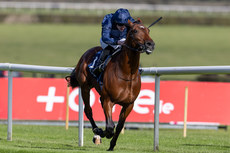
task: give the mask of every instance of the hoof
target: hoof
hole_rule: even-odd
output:
[[[106,151],[113,151],[113,148],[110,148]]]
[[[114,128],[107,128],[106,133],[106,138],[109,139],[113,137],[114,135]]]
[[[102,142],[101,137],[98,135],[94,135],[93,139],[93,143],[97,145],[101,144]]]
[[[109,139],[113,137],[114,136],[114,132],[110,133],[108,133],[106,134],[106,138]]]
[[[100,128],[94,128],[93,131],[94,134],[97,135],[98,135],[103,138],[105,137],[104,131]]]

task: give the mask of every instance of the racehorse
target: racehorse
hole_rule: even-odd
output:
[[[111,60],[107,65],[104,71],[103,78],[103,84],[101,87],[99,84],[90,72],[88,66],[92,61],[95,54],[103,48],[99,47],[95,47],[90,49],[84,53],[80,59],[71,76],[66,77],[67,82],[73,87],[80,86],[82,92],[82,96],[85,106],[84,111],[92,126],[93,133],[99,135],[103,138],[104,137],[109,139],[112,138],[108,151],[113,151],[114,148],[119,135],[124,125],[125,121],[127,117],[130,113],[133,108],[135,101],[140,91],[141,87],[141,83],[139,67],[140,54],[145,52],[149,55],[154,49],[155,44],[149,35],[149,29],[145,27],[142,23],[140,19],[139,19],[133,23],[129,20],[127,25],[128,31],[126,40],[122,47],[121,51],[114,55]],[[106,127],[104,131],[100,128],[97,127],[93,118],[92,110],[90,106],[90,89],[94,87],[99,94],[102,107],[103,108],[106,120]],[[115,126],[112,117],[112,109],[115,104],[121,105],[122,107],[120,114],[118,123],[114,134],[114,130]]]

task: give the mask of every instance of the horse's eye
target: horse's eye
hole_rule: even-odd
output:
[[[133,33],[137,33],[137,29],[136,31],[134,28]]]

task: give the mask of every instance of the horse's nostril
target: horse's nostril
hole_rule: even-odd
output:
[[[149,42],[148,41],[147,45],[150,46],[153,44]]]
[[[151,41],[147,41],[149,42],[146,42],[146,46],[150,47],[155,45],[155,43]]]
[[[153,41],[147,41],[146,43],[145,41],[145,46],[149,48],[154,48],[155,44]]]

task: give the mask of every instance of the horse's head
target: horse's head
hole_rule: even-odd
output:
[[[139,19],[133,23],[129,20],[128,22],[129,30],[127,37],[127,43],[129,43],[130,47],[142,53],[146,52],[148,54],[152,53],[152,52],[154,49],[155,44],[154,42],[149,35],[149,31],[151,31],[143,25],[140,19]]]

